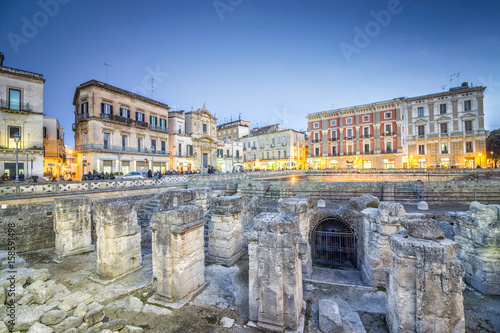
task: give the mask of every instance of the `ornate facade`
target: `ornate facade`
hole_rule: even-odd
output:
[[[193,148],[193,160],[196,168],[204,172],[210,167],[216,168],[217,164],[217,158],[216,154],[217,148],[217,142],[216,119],[206,108],[205,103],[203,108],[188,112],[185,113],[185,133],[191,137]]]

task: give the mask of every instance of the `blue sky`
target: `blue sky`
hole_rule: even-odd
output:
[[[72,101],[75,89],[80,84],[91,79],[106,81],[106,63],[111,65],[108,69],[108,83],[186,110],[200,108],[206,101],[207,108],[219,118],[219,122],[237,118],[239,113],[254,126],[282,122],[286,128],[307,129],[305,117],[307,113],[374,102],[404,96],[415,96],[449,89],[449,75],[460,72],[459,83],[465,81],[488,86],[485,96],[486,129],[500,128],[500,22],[497,17],[500,7],[497,1],[422,1],[416,0],[362,1],[310,0],[177,0],[152,1],[43,0],[39,1],[0,0],[0,50],[5,53],[5,66],[41,73],[46,79],[44,90],[44,110],[47,115],[57,117],[65,128],[67,145],[75,144],[71,128],[74,118]],[[457,86],[457,79],[453,77],[452,86]],[[154,93],[150,92],[153,77]]]

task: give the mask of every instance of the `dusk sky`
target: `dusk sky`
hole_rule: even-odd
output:
[[[108,83],[168,104],[173,110],[199,108],[206,102],[207,109],[218,117],[220,123],[241,117],[251,122],[252,127],[282,122],[287,129],[306,130],[307,126],[305,116],[309,113],[385,100],[404,96],[411,97],[450,89],[449,75],[459,73],[458,83],[467,82],[487,87],[485,99],[486,128],[490,130],[500,127],[500,3],[496,1],[420,1],[416,0],[364,1],[305,0],[185,0],[145,1],[46,0],[36,1],[0,0],[0,49],[5,55],[4,66],[44,74],[44,111],[47,116],[57,117],[65,129],[65,143],[74,146],[74,132],[70,129],[74,119],[73,96],[77,85],[92,79],[106,82],[106,63],[108,67]],[[451,86],[457,86],[457,79],[454,75]],[[154,93],[150,92],[153,77]]]

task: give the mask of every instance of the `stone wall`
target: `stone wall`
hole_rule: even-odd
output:
[[[249,243],[249,319],[256,322],[259,327],[270,330],[282,332],[286,328],[297,329],[302,307],[303,296],[301,264],[299,260],[299,250],[305,254],[305,244],[299,244],[302,238],[300,232],[297,215],[286,212],[280,213],[261,213],[254,218],[252,229],[246,229],[244,233]]]
[[[464,272],[461,262],[455,257],[459,244],[447,239],[439,240],[416,239],[405,230],[390,235],[389,240],[391,252],[391,267],[387,277],[387,313],[386,317],[388,326],[391,333],[406,332],[465,332],[465,324],[462,292],[466,286],[462,280]]]
[[[84,196],[79,197],[59,198],[55,200],[55,210],[54,219],[55,239],[56,251],[63,255],[78,252],[90,247],[92,243],[91,216],[91,207],[89,198]]]
[[[203,208],[199,205],[180,206],[165,211],[161,211],[153,213],[153,222],[151,226],[153,233],[153,289],[155,293],[155,298],[173,303],[180,301],[187,298],[205,283],[204,272],[205,267],[204,260],[204,254],[203,227],[205,222]]]
[[[500,295],[500,205],[484,205],[478,202],[471,202],[469,211],[465,213],[461,212],[449,212],[445,214],[452,219],[455,232],[455,239],[460,245],[458,252],[458,256],[463,262],[465,269],[465,281],[484,294],[491,295]]]
[[[367,286],[377,287],[378,286],[385,286],[386,280],[385,272],[390,266],[390,256],[389,235],[393,233],[404,229],[404,227],[399,223],[400,219],[405,217],[405,209],[400,203],[382,201],[377,208],[367,208],[360,212],[364,215],[363,226],[363,232],[364,236],[362,261],[361,270],[363,281]]]
[[[97,274],[106,279],[112,279],[123,275],[140,267],[142,262],[141,249],[141,239],[140,228],[137,222],[137,214],[131,202],[116,202],[112,203],[105,203],[96,205],[95,210],[95,217],[97,240],[96,244],[97,254]]]

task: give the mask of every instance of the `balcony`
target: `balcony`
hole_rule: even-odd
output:
[[[371,138],[374,136],[370,134],[365,134],[360,137],[362,138]]]
[[[473,149],[466,149],[466,153],[473,153],[474,152]]]
[[[331,142],[334,141],[338,141],[338,138],[336,137],[332,138],[329,138],[330,143]]]
[[[374,154],[374,151],[366,151],[362,152],[362,155],[370,155]]]
[[[250,148],[253,150],[258,149],[256,148],[258,147],[254,146]]]
[[[346,152],[345,154],[346,156],[350,156],[355,155],[355,152]]]
[[[397,152],[397,150],[394,150],[391,149],[387,150],[382,150],[381,153],[384,154],[392,154]]]
[[[333,154],[328,154],[329,157],[335,157],[342,156],[340,154],[336,153],[331,153]]]
[[[396,134],[393,132],[386,132],[381,135],[385,136],[393,136]]]
[[[449,153],[448,150],[443,150],[442,149],[441,154],[448,154]]]
[[[76,123],[77,122],[83,119],[88,119],[89,117],[89,113],[84,113],[80,114],[77,114],[75,118],[76,119]]]
[[[356,138],[353,136],[347,136],[343,138],[346,140],[353,140]]]
[[[153,150],[144,148],[117,146],[98,144],[87,144],[85,145],[80,145],[76,146],[75,150],[80,151],[97,150],[110,152],[117,153],[142,153],[142,154],[170,156],[170,152],[163,150]]]
[[[33,112],[31,108],[29,103],[15,103],[17,102],[10,103],[8,100],[0,99],[0,108],[4,110],[12,111],[16,112],[17,111],[29,112]]]
[[[160,131],[169,133],[168,132],[168,128],[166,127],[161,126],[157,125],[150,124],[149,127],[150,129]]]
[[[135,123],[136,126],[147,128],[150,125],[147,122],[136,120]]]
[[[318,139],[310,141],[313,143],[318,143],[322,141]]]

